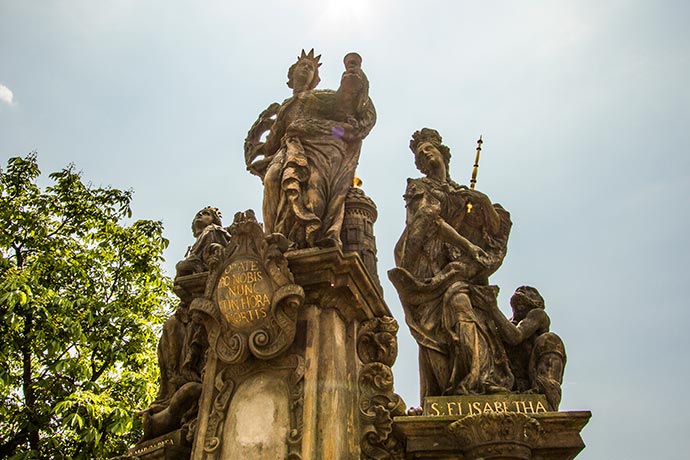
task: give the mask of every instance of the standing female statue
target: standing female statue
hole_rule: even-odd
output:
[[[345,198],[354,178],[362,142],[376,123],[376,114],[373,104],[368,96],[368,81],[361,67],[361,57],[354,52],[344,56],[345,70],[338,90],[314,90],[320,80],[318,70],[320,57],[311,50],[307,55],[304,51],[288,72],[288,85],[293,91],[293,96],[280,104],[275,103],[262,113],[250,130],[245,143],[245,159],[249,171],[261,177],[264,185],[263,216],[265,233],[280,233],[287,237],[294,248],[340,245],[340,231],[343,220]],[[261,136],[269,130],[265,142],[261,142]]]
[[[498,269],[504,259],[511,224],[509,215],[500,205],[492,204],[486,195],[455,183],[449,176],[450,151],[436,130],[425,128],[414,133],[409,145],[415,156],[415,165],[426,177],[408,180],[405,197],[407,212],[406,227],[395,249],[396,268],[389,272],[389,277],[398,291],[412,335],[418,341],[422,398],[429,396],[495,393],[512,390],[514,381],[504,347],[490,315],[476,306],[496,302],[498,287],[488,285],[488,277]]]

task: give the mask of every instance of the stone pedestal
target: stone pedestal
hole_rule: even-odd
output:
[[[404,403],[393,392],[392,365],[397,354],[396,334],[397,326],[375,285],[367,274],[359,257],[334,248],[292,251],[285,254],[296,285],[303,287],[305,299],[298,312],[294,342],[284,353],[267,361],[251,357],[239,365],[225,364],[211,348],[208,355],[194,444],[191,458],[195,460],[280,458],[314,460],[349,460],[368,458],[367,452],[402,452],[401,446],[392,435],[392,416],[404,414]]]
[[[176,460],[189,458],[190,452],[190,448],[185,445],[184,435],[180,429],[145,442],[140,443],[129,450],[128,455],[122,458],[126,459],[149,460]]]
[[[423,459],[466,460],[572,460],[585,446],[579,433],[591,418],[591,411],[579,411],[577,412],[547,412],[530,414],[510,412],[499,412],[475,414],[460,418],[456,416],[414,416],[396,417],[394,423],[395,430],[406,439],[406,459],[411,460]]]

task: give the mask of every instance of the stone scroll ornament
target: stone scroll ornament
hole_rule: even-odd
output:
[[[205,324],[208,335],[209,347],[214,350],[221,361],[230,364],[241,364],[251,356],[264,360],[275,358],[285,351],[292,343],[295,337],[297,312],[304,300],[304,290],[295,283],[283,254],[289,244],[281,235],[265,235],[252,210],[235,214],[233,223],[228,229],[230,240],[216,264],[210,268],[206,289],[203,297],[195,299],[190,306],[190,310],[195,317]]]
[[[393,434],[393,417],[405,415],[405,403],[393,390],[393,374],[391,368],[396,359],[398,350],[396,336],[399,326],[393,317],[378,317],[362,323],[358,336],[357,345],[358,356],[363,365],[358,382],[360,394],[360,421],[363,433],[360,444],[362,454],[361,458],[365,460],[404,459],[404,441]]]

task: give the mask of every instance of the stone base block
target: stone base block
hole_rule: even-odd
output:
[[[411,460],[423,459],[466,460],[492,459],[497,460],[569,460],[574,459],[585,446],[579,433],[592,416],[590,411],[578,411],[576,412],[548,412],[529,414],[513,412],[498,412],[469,415],[464,417],[450,416],[403,416],[394,418],[394,428],[406,441],[406,459]]]
[[[130,449],[128,455],[123,458],[135,460],[189,460],[191,452],[190,448],[182,438],[181,430],[179,430],[166,434],[148,441],[143,442]]]

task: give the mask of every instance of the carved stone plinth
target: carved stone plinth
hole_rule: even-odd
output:
[[[591,411],[578,411],[576,412],[544,412],[531,414],[511,412],[491,412],[471,415],[463,417],[443,416],[413,416],[395,417],[394,422],[395,430],[406,438],[406,458],[410,460],[439,458],[448,459],[477,460],[481,459],[502,460],[572,460],[585,446],[579,433],[591,418]]]
[[[123,458],[141,460],[181,460],[188,459],[190,454],[190,449],[184,439],[181,430],[177,430],[173,432],[138,444],[129,450],[128,455]]]
[[[251,356],[235,364],[223,360],[214,348],[209,349],[192,454],[193,460],[260,459],[268,458],[348,460],[392,457],[401,458],[403,446],[392,433],[393,416],[404,414],[405,405],[393,391],[392,365],[397,355],[396,335],[398,327],[357,254],[343,254],[338,248],[291,251],[285,254],[295,283],[304,290],[304,302],[297,312],[294,342],[284,351],[269,360]]]

